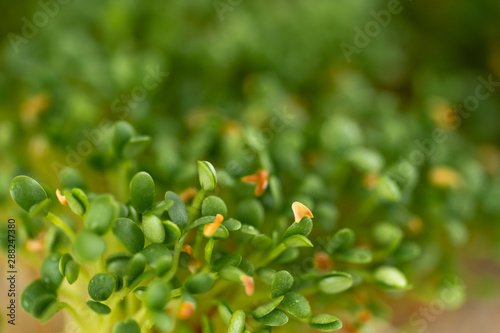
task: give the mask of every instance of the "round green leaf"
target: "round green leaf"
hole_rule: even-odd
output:
[[[155,186],[153,178],[149,174],[145,172],[138,172],[132,179],[130,183],[130,195],[132,204],[138,213],[142,214],[152,207],[154,202],[155,196]]]
[[[342,322],[336,316],[328,314],[319,314],[312,316],[309,321],[309,325],[315,330],[328,332],[337,330],[341,328],[342,328]]]
[[[372,236],[374,241],[378,246],[386,248],[392,249],[396,248],[399,244],[403,237],[403,233],[400,228],[393,224],[387,222],[383,222],[377,224],[372,231]]]
[[[32,314],[33,309],[33,305],[37,299],[45,295],[49,294],[55,297],[56,293],[53,287],[44,282],[40,278],[30,283],[23,291],[21,295],[21,305],[24,311]]]
[[[215,188],[217,184],[217,175],[215,170],[211,163],[210,163],[206,161],[198,161],[198,169],[199,181],[202,188],[207,192],[213,191]]]
[[[168,210],[168,214],[171,221],[172,221],[182,229],[188,224],[188,215],[186,206],[181,197],[175,193],[168,190],[165,194],[165,201],[173,201],[172,206]]]
[[[62,281],[64,277],[59,270],[59,262],[61,255],[57,253],[52,253],[44,259],[41,268],[41,277],[43,281],[51,285],[55,288],[58,288]]]
[[[203,217],[204,216],[217,216],[215,215],[220,214],[226,217],[227,215],[227,207],[225,203],[220,197],[214,196],[208,196],[203,200],[201,209]]]
[[[262,204],[256,199],[248,199],[240,202],[238,205],[235,216],[241,223],[250,225],[258,228],[262,225],[264,218],[265,213],[264,212],[264,208]]]
[[[406,278],[403,273],[396,268],[391,266],[382,266],[375,271],[374,276],[375,281],[385,287],[389,288],[400,289],[404,289],[408,287],[408,283]]]
[[[141,333],[141,331],[140,327],[136,321],[132,319],[128,319],[128,320],[117,322],[113,328],[113,329],[112,333]]]
[[[228,266],[232,266],[236,267],[241,263],[242,259],[241,255],[237,254],[229,254],[223,256],[215,261],[212,266],[212,270],[216,272],[219,272],[223,267]]]
[[[353,248],[349,249],[343,250],[334,254],[335,259],[340,260],[338,261],[343,261],[356,264],[361,264],[370,263],[372,260],[372,254],[369,250],[360,248]]]
[[[235,219],[231,218],[227,219],[225,219],[222,224],[223,225],[230,231],[235,231],[239,230],[242,226],[241,222]]]
[[[115,201],[111,195],[99,195],[91,202],[88,210],[85,216],[84,225],[86,229],[94,232],[99,235],[105,234],[110,228],[114,220],[117,218],[119,209],[118,205]]]
[[[92,261],[103,255],[106,249],[106,242],[99,236],[91,231],[83,230],[76,236],[74,245],[74,250],[77,257],[84,261]]]
[[[82,190],[78,188],[73,188],[75,189],[70,190],[64,192],[64,195],[72,212],[78,215],[83,216],[86,211],[89,207],[90,204],[86,195]]]
[[[34,217],[46,217],[49,212],[52,206],[51,202],[52,201],[48,198],[41,202],[32,206],[29,212],[30,215]]]
[[[279,309],[274,309],[272,312],[265,316],[260,318],[255,318],[257,321],[265,325],[270,326],[280,326],[285,325],[288,321],[288,317],[285,312]]]
[[[285,244],[285,246],[289,248],[298,247],[313,247],[313,245],[309,239],[304,236],[299,234],[295,234],[283,240],[283,244]]]
[[[142,224],[144,235],[150,242],[155,243],[162,243],[165,239],[165,229],[161,221],[157,216],[152,215],[150,216],[145,216],[143,219]]]
[[[110,313],[111,311],[111,309],[106,305],[102,303],[89,300],[88,302],[87,300],[87,306],[91,309],[98,314],[102,315],[106,315]]]
[[[124,218],[120,218],[115,221],[113,225],[112,232],[127,249],[130,253],[137,253],[143,249],[145,244],[144,235],[140,227],[136,223],[129,219]]]
[[[145,256],[146,260],[146,261],[151,267],[156,268],[157,266],[158,260],[163,257],[167,258],[169,262],[172,262],[172,254],[169,248],[164,244],[150,244],[141,251],[141,253]]]
[[[257,307],[253,312],[253,316],[256,318],[260,318],[265,316],[272,312],[282,301],[284,297],[285,296],[280,296],[269,302],[263,304]]]
[[[33,316],[41,321],[41,323],[45,323],[49,321],[55,314],[58,310],[58,303],[55,295],[49,294],[44,294],[36,299],[33,304],[32,311]]]
[[[311,233],[313,227],[313,223],[310,217],[305,216],[299,223],[295,223],[295,222],[291,225],[290,225],[283,235],[282,239],[285,239],[290,236],[295,235],[302,235],[306,237]]]
[[[170,245],[176,243],[179,239],[181,235],[181,232],[177,224],[174,223],[170,221],[162,221],[163,226],[165,231],[165,236],[164,243],[168,245]]]
[[[170,293],[170,288],[163,282],[159,280],[155,280],[150,283],[146,291],[144,299],[145,304],[148,309],[152,311],[158,311],[163,310],[168,301]]]
[[[282,270],[283,271],[278,271],[274,276],[271,287],[271,297],[274,298],[284,295],[286,293],[292,288],[294,280],[293,277],[288,271]]]
[[[73,260],[71,260],[66,263],[65,268],[65,275],[69,284],[73,284],[77,279],[79,275],[79,265]]]
[[[243,333],[245,329],[245,318],[246,320],[245,312],[242,310],[237,310],[232,314],[228,327],[228,333]]]
[[[309,303],[305,297],[299,293],[295,292],[288,292],[284,297],[280,304],[287,312],[300,319],[305,319],[311,315],[311,308]]]
[[[350,288],[353,284],[353,279],[351,275],[346,273],[340,272],[335,272],[321,278],[318,284],[320,291],[327,294],[334,294],[339,293]]]
[[[24,210],[29,213],[32,207],[42,202],[48,198],[47,194],[43,188],[38,182],[31,178],[27,176],[21,175],[23,176],[18,176],[13,179],[10,185],[10,194],[13,200]]]
[[[175,323],[171,316],[166,313],[166,312],[163,311],[153,312],[153,318],[155,327],[161,332],[170,332],[173,330]]]
[[[127,286],[131,284],[133,280],[143,273],[146,265],[146,260],[145,256],[141,253],[136,253],[131,259],[128,263],[125,276],[124,279]]]
[[[208,291],[213,287],[214,283],[214,278],[212,274],[206,273],[200,273],[190,277],[184,284],[185,288],[192,294],[199,294],[204,293]]]
[[[116,286],[116,281],[115,277],[111,274],[107,273],[98,273],[92,277],[89,283],[88,288],[88,292],[91,298],[96,301],[104,301],[108,299],[112,294],[115,290]]]

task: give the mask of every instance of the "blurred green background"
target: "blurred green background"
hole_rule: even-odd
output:
[[[103,121],[126,120],[133,124],[138,133],[151,136],[154,141],[135,166],[151,173],[165,188],[180,190],[195,182],[195,160],[207,159],[230,176],[240,177],[264,166],[280,176],[285,188],[291,190],[309,174],[309,184],[296,189],[314,201],[318,175],[333,192],[319,198],[333,201],[339,210],[339,226],[362,199],[353,182],[367,172],[345,172],[338,168],[339,147],[358,145],[374,151],[383,158],[383,172],[396,168],[417,148],[416,143],[431,139],[434,128],[443,128],[449,136],[417,169],[418,180],[400,182],[403,203],[378,212],[377,218],[392,218],[404,224],[412,214],[423,218],[432,230],[417,240],[429,249],[426,263],[414,267],[414,275],[424,278],[428,272],[461,263],[465,245],[480,257],[491,259],[500,253],[499,203],[500,193],[500,96],[497,85],[469,116],[453,116],[453,106],[475,95],[482,78],[500,82],[500,2],[493,0],[459,1],[363,1],[359,0],[275,1],[95,1],[51,1],[0,2],[2,40],[0,46],[0,197],[2,221],[16,212],[8,194],[8,184],[15,175],[27,174],[56,189],[60,183],[59,172],[65,165],[77,168],[88,180],[87,186],[96,191],[119,191],[102,178],[116,170],[106,144]],[[444,165],[458,171],[467,186],[452,192],[436,190],[426,181],[429,170]],[[385,17],[385,25],[376,20],[394,4],[400,12]],[[350,44],[357,51],[346,57],[342,45]],[[458,248],[448,248],[449,242]]]

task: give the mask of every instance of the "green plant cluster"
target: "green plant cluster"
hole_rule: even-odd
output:
[[[303,249],[311,256],[313,219],[333,224],[334,207],[325,206],[318,210],[316,217],[302,202],[292,204],[295,222],[286,214],[278,217],[276,210],[283,201],[283,194],[277,178],[272,178],[264,202],[256,197],[251,185],[241,181],[239,185],[226,186],[232,181],[227,173],[217,172],[210,162],[199,161],[197,169],[200,189],[184,192],[192,195],[184,198],[169,190],[158,202],[155,182],[148,172],[140,171],[131,176],[127,198],[122,203],[110,194],[100,194],[65,185],[62,191],[57,190],[57,199],[52,198],[55,191],[46,189],[31,177],[17,176],[11,181],[10,190],[13,200],[32,217],[50,219],[52,233],[43,240],[48,255],[41,264],[41,277],[33,282],[22,292],[21,303],[24,310],[45,323],[58,311],[67,308],[84,330],[93,331],[92,323],[97,323],[114,332],[140,332],[141,327],[146,330],[153,328],[163,332],[181,332],[184,323],[188,330],[192,317],[202,323],[204,333],[220,331],[222,322],[229,332],[270,332],[271,327],[284,325],[290,322],[306,322],[316,331],[333,331],[342,327],[341,320],[335,315],[317,312],[324,307],[317,295],[335,295],[363,285],[374,285],[383,290],[402,291],[412,288],[405,275],[393,264],[410,261],[418,255],[419,247],[414,243],[404,243],[402,230],[392,223],[384,222],[376,225],[369,237],[370,246],[357,244],[353,230],[348,228],[341,229],[322,240],[324,249],[317,253],[313,265],[298,266],[294,263],[304,260]],[[123,155],[123,128],[131,126],[121,121],[113,127],[111,139],[114,155],[122,162],[128,158]],[[59,201],[80,218],[75,224],[67,223],[54,214],[52,206]],[[375,192],[381,200],[394,200],[394,186],[387,178],[382,181],[381,190]],[[239,198],[230,206],[219,196],[211,194],[219,182],[225,183],[224,190]],[[83,302],[101,319],[97,320],[80,308]],[[217,309],[219,325],[212,317],[210,308]],[[76,172],[73,181],[78,184]],[[82,296],[82,284],[86,293]],[[226,179],[220,180],[221,173]]]

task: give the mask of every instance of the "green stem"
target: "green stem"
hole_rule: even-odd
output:
[[[59,310],[63,309],[67,309],[74,317],[82,327],[85,327],[86,324],[85,324],[76,311],[71,305],[65,302],[59,302],[58,305]]]
[[[176,244],[174,250],[173,259],[173,263],[171,268],[169,271],[163,278],[164,281],[170,281],[170,280],[175,274],[177,270],[179,262],[180,257],[180,253],[185,239],[189,233],[186,233],[186,234],[182,236]]]
[[[72,242],[74,242],[75,236],[75,234],[67,224],[66,224],[55,215],[53,213],[49,212],[47,216],[48,219],[57,226],[61,229],[62,229],[65,234],[66,234],[71,241]]]

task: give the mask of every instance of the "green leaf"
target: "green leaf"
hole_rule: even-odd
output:
[[[120,120],[115,123],[113,127],[112,141],[112,145],[116,155],[123,158],[123,150],[125,146],[132,138],[136,134],[134,129],[127,121]]]
[[[360,248],[354,248],[350,249],[344,250],[343,251],[335,253],[334,256],[337,260],[351,263],[356,264],[361,264],[370,263],[372,260],[372,253],[368,250]]]
[[[72,285],[77,279],[79,275],[79,268],[80,266],[73,260],[71,260],[66,263],[65,271],[65,275],[69,284]]]
[[[243,333],[245,329],[245,321],[246,317],[244,311],[240,309],[241,310],[236,310],[232,315],[229,322],[228,329],[227,333]]]
[[[420,255],[421,251],[421,247],[417,243],[411,242],[407,242],[402,244],[398,248],[393,254],[394,258],[399,261],[405,262],[410,261],[415,259]]]
[[[24,210],[29,213],[33,206],[39,204],[48,198],[47,194],[43,188],[38,182],[31,178],[27,176],[21,175],[23,176],[18,176],[13,179],[10,185],[10,194],[13,200]]]
[[[143,273],[146,266],[146,260],[145,256],[141,253],[136,253],[130,260],[128,263],[125,276],[125,282],[126,286],[128,286],[142,273]]]
[[[136,321],[132,319],[128,319],[124,321],[117,322],[113,328],[113,329],[112,333],[141,333],[141,331],[140,327]]]
[[[207,192],[213,191],[215,188],[217,184],[217,175],[213,165],[206,161],[198,161],[198,169],[199,181],[202,188],[204,190]]]
[[[136,156],[140,153],[150,144],[151,140],[152,139],[148,136],[134,136],[126,143],[122,151],[122,156],[125,158],[132,158]]]
[[[165,194],[165,201],[173,201],[172,206],[168,210],[168,214],[171,221],[178,225],[181,230],[188,224],[188,215],[187,210],[185,204],[181,198],[175,193],[168,190]]]
[[[220,197],[214,196],[209,196],[204,199],[202,203],[201,210],[203,216],[215,216],[218,214],[220,214],[225,217],[227,216],[227,207],[225,203]]]
[[[285,239],[293,235],[302,235],[306,237],[311,233],[313,226],[313,224],[312,219],[306,216],[301,221],[297,223],[294,222],[292,225],[290,225],[283,235],[281,239]]]
[[[241,282],[240,276],[245,274],[243,271],[235,267],[231,266],[224,266],[219,272],[219,276],[224,279],[230,281],[238,283],[242,283]]]
[[[171,291],[169,286],[163,282],[159,280],[155,280],[150,283],[145,294],[144,302],[147,308],[152,311],[159,311],[163,310],[169,299],[170,295],[170,291]]]
[[[224,301],[223,300],[219,300],[217,306],[217,310],[223,322],[227,325],[229,325],[230,320],[232,316],[232,311],[228,304]]]
[[[42,324],[47,322],[57,313],[58,309],[58,303],[55,295],[49,294],[44,294],[35,300],[33,304],[32,310],[32,314],[35,318],[39,319]]]
[[[323,277],[319,280],[318,287],[320,291],[326,294],[334,294],[339,293],[348,289],[353,285],[353,279],[351,275],[347,273],[339,272],[335,272],[327,275]]]
[[[268,237],[267,235],[261,234],[250,239],[250,244],[254,247],[260,250],[264,250],[269,248],[272,246],[273,242],[272,238]]]
[[[212,266],[212,270],[215,272],[219,272],[223,267],[228,266],[232,266],[237,267],[241,263],[242,259],[241,255],[237,254],[227,254],[218,259],[214,262]]]
[[[259,267],[256,272],[257,275],[262,281],[268,285],[272,285],[272,284],[277,273],[274,269],[267,267]]]
[[[214,283],[214,278],[212,274],[206,273],[199,273],[188,278],[184,284],[184,286],[190,293],[195,294],[199,294],[204,293],[208,291],[213,287]]]
[[[296,247],[313,247],[313,245],[309,239],[302,235],[296,234],[284,239],[283,243],[289,248]]]
[[[265,316],[260,318],[255,318],[256,320],[262,324],[269,326],[280,326],[285,325],[288,321],[288,317],[285,312],[279,309],[274,309],[272,312]]]
[[[305,319],[311,315],[311,308],[309,303],[305,297],[299,293],[295,292],[289,292],[284,295],[284,298],[280,305],[289,313],[297,318],[301,319]]]
[[[395,182],[387,176],[381,176],[377,181],[375,185],[375,192],[378,198],[384,201],[395,202],[399,201],[401,198],[401,193],[399,188]]]
[[[172,254],[169,248],[164,244],[150,244],[141,251],[141,252],[145,257],[147,262],[151,267],[156,268],[158,263],[158,260],[163,257],[167,259],[171,264],[172,260]]]
[[[162,311],[158,311],[153,313],[153,318],[155,327],[161,332],[170,332],[173,330],[175,323],[171,316],[166,313],[166,312]]]
[[[80,216],[84,215],[90,204],[86,195],[82,190],[78,188],[73,188],[75,189],[64,191],[64,195],[72,212]]]
[[[118,252],[112,254],[107,257],[106,262],[106,267],[107,271],[111,273],[115,273],[121,276],[125,275],[128,264],[131,258],[131,254],[124,252]]]
[[[223,239],[227,239],[229,236],[229,231],[222,225],[220,225],[213,234],[209,235],[211,236],[206,236],[203,234],[205,238]]]
[[[156,204],[152,207],[146,212],[145,211],[144,215],[155,215],[159,216],[169,209],[174,203],[172,200],[165,201],[165,200]]]
[[[372,235],[374,242],[379,246],[388,249],[395,249],[400,243],[403,237],[403,233],[400,228],[395,225],[388,222],[383,222],[377,224],[372,231]]]
[[[265,213],[264,208],[260,201],[256,199],[248,199],[242,201],[238,204],[235,216],[237,220],[244,224],[250,225],[257,228],[260,228],[263,222]]]
[[[101,237],[94,233],[86,230],[82,230],[75,238],[74,249],[76,256],[83,261],[93,261],[102,255],[103,255],[106,249],[106,243]]]
[[[242,226],[241,222],[235,219],[231,218],[227,219],[225,219],[222,224],[223,225],[229,230],[227,231],[235,231],[239,230]]]
[[[241,228],[238,230],[241,232],[248,235],[256,236],[260,235],[260,233],[254,226],[246,224],[241,224]]]
[[[36,300],[45,295],[49,294],[55,297],[56,293],[54,288],[41,280],[42,279],[37,279],[30,283],[23,291],[21,295],[21,305],[24,311],[31,314],[33,313],[33,306]]]
[[[272,312],[282,301],[284,297],[285,296],[280,296],[269,302],[263,304],[257,307],[253,312],[253,316],[256,318],[260,318],[265,316]]]
[[[132,204],[138,213],[143,214],[152,207],[154,202],[155,196],[155,184],[153,178],[146,172],[138,172],[132,179],[130,183],[130,195]]]
[[[409,286],[406,278],[403,273],[396,268],[391,266],[381,266],[375,271],[374,276],[375,281],[381,285],[388,288],[399,289],[405,289]]]
[[[161,221],[158,217],[153,215],[143,217],[142,225],[144,236],[152,243],[162,243],[165,239],[165,229]]]
[[[130,253],[137,253],[143,249],[145,242],[144,235],[140,227],[136,223],[129,219],[125,218],[120,218],[115,221],[113,225],[112,232],[125,247]]]
[[[334,236],[328,239],[327,244],[325,249],[329,254],[333,254],[336,250],[341,249],[345,249],[351,247],[354,243],[355,237],[354,233],[351,229],[345,228],[336,232]]]
[[[281,296],[288,292],[292,288],[294,281],[293,277],[288,271],[282,270],[283,271],[278,271],[274,276],[271,287],[271,297],[274,298]]]
[[[116,286],[116,281],[115,277],[111,274],[107,273],[99,273],[94,275],[89,282],[88,287],[88,292],[91,298],[96,301],[104,301],[108,299],[112,294],[115,290]]]
[[[384,166],[384,159],[380,153],[371,149],[366,148],[362,147],[356,147],[346,153],[346,159],[359,169],[361,171],[367,173],[378,174]]]
[[[32,206],[29,212],[30,215],[34,217],[45,217],[50,211],[52,205],[51,200],[48,198],[41,202]]]
[[[99,195],[91,202],[88,210],[85,216],[84,225],[86,229],[96,233],[96,234],[101,235],[105,234],[110,228],[115,219],[117,218],[119,209],[118,204],[116,203],[111,195]]]
[[[172,245],[178,241],[181,235],[181,232],[178,226],[174,223],[170,221],[162,221],[163,226],[165,230],[165,236],[164,243],[168,245]]]
[[[59,270],[59,262],[61,255],[57,253],[52,253],[46,257],[42,263],[41,268],[41,277],[44,282],[51,285],[56,289],[60,286],[64,277]]]
[[[88,301],[87,302],[87,306],[91,309],[96,313],[102,315],[106,315],[110,313],[111,313],[111,309],[106,305],[102,303],[90,300]]]
[[[319,314],[312,316],[309,321],[309,325],[315,330],[328,332],[337,330],[341,328],[342,328],[342,322],[336,316],[328,314]]]

